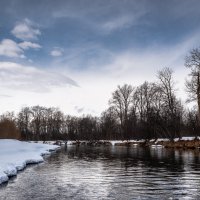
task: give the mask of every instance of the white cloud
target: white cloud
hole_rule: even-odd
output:
[[[27,50],[31,48],[34,49],[38,49],[42,48],[40,44],[39,46],[39,44],[28,41],[23,41],[25,42],[22,42],[18,44],[22,49]]]
[[[35,49],[40,49],[41,47],[41,45],[27,41],[26,41],[19,43],[19,44],[14,41],[10,39],[3,39],[0,43],[0,56],[3,56],[13,58],[21,58],[23,59],[27,57],[24,55],[24,51],[30,49],[30,48]]]
[[[0,54],[1,56],[12,57],[19,57],[23,58],[24,57],[23,52],[23,51],[18,45],[15,41],[8,39],[3,39],[0,44]]]
[[[32,66],[26,66],[11,62],[0,62],[0,77],[1,87],[13,90],[18,90],[34,92],[49,92],[52,88],[57,87],[63,87],[71,85],[72,86],[77,86],[77,83],[73,80],[67,77],[65,74],[61,73],[44,70],[39,69]]]
[[[51,56],[55,57],[59,57],[63,55],[63,49],[55,47],[50,53]]]
[[[40,30],[36,27],[34,23],[28,19],[23,20],[22,22],[18,22],[15,26],[11,32],[14,36],[22,40],[33,40],[37,39],[40,34],[41,36],[41,34]]]

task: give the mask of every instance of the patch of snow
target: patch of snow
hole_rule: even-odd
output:
[[[152,148],[163,148],[163,146],[161,145],[151,145]]]
[[[169,141],[169,139],[167,138],[158,138],[156,142]]]
[[[189,140],[190,141],[195,139],[195,137],[183,137],[180,139],[186,141]],[[175,138],[174,141],[179,141],[179,138]]]
[[[120,141],[117,141],[117,140],[108,141],[114,146],[116,143],[119,143]],[[122,142],[122,141],[121,142]]]
[[[123,141],[121,140],[106,140],[109,142],[114,146],[117,142],[117,144],[121,143],[119,144],[124,143],[125,143],[128,141],[124,140]],[[135,143],[140,142],[140,140],[136,141],[138,140],[129,140],[128,142],[130,142],[134,143],[135,141]]]
[[[42,155],[49,154],[49,151],[54,151],[59,148],[59,146],[39,143],[22,142],[22,141],[7,139],[0,139],[0,184],[4,182],[8,181],[9,177],[15,175],[17,175],[17,171],[21,170],[25,168],[27,164],[37,163],[42,162],[44,161]]]
[[[72,145],[74,141],[67,141],[67,145]]]

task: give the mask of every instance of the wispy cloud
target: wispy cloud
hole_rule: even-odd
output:
[[[78,86],[78,84],[73,80],[62,73],[49,71],[47,70],[43,70],[36,68],[32,66],[26,66],[11,62],[0,62],[0,87],[11,89],[14,90],[12,89],[22,90],[34,92],[49,92],[52,88],[57,87],[74,86]]]
[[[41,36],[41,32],[36,26],[33,22],[28,19],[24,19],[22,22],[18,22],[15,26],[11,32],[15,37],[20,39],[23,40],[33,40],[37,39],[40,34]]]
[[[39,49],[43,47],[37,43],[34,43],[29,41],[25,41],[23,42],[22,42],[18,44],[19,46],[20,47],[25,50],[27,50],[31,48],[34,49]]]
[[[149,5],[143,1],[128,1],[122,1],[110,0],[105,3],[101,3],[97,1],[87,1],[87,0],[83,3],[79,1],[75,3],[74,1],[68,2],[68,6],[59,9],[55,9],[52,13],[52,17],[56,19],[64,18],[77,20],[86,25],[89,29],[93,29],[94,32],[98,31],[98,34],[106,34],[131,27],[142,23],[144,22],[140,19],[149,13]],[[86,6],[88,2],[90,6]]]
[[[133,20],[131,16],[123,16],[119,17],[106,21],[100,25],[100,29],[102,29],[106,32],[110,32],[116,30],[128,27],[132,25],[133,25]]]
[[[143,8],[141,9],[135,10],[132,12],[125,13],[119,14],[103,21],[99,24],[98,25],[99,32],[100,31],[104,33],[111,33],[115,31],[127,29],[131,27],[132,27],[136,26],[140,24],[147,23],[141,20],[148,12],[148,10],[147,8]]]
[[[90,42],[86,43],[81,43],[76,47],[66,48],[62,56],[58,57],[52,63],[53,66],[64,66],[67,68],[74,70],[83,71],[88,69],[93,70],[100,70],[103,66],[111,61],[112,61],[114,54],[115,53],[110,50],[106,48],[105,48],[101,45],[95,43]]]

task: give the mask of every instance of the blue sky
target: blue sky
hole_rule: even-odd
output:
[[[23,106],[39,105],[60,107],[64,112],[77,115],[88,113],[99,115],[106,107],[112,92],[118,84],[128,83],[136,86],[146,80],[151,81],[155,79],[157,70],[167,66],[174,69],[179,96],[185,99],[184,88],[184,81],[188,72],[184,65],[184,58],[189,50],[195,47],[199,47],[200,41],[200,14],[199,10],[200,1],[196,0],[115,0],[37,0],[0,0],[0,87],[1,91],[0,96],[1,112],[8,110],[18,110]]]

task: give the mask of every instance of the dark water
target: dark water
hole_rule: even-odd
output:
[[[57,200],[72,199],[78,200],[85,199],[93,200],[98,199],[118,199],[122,200],[135,199],[200,199],[200,151],[177,151],[164,149],[142,148],[134,147],[130,148],[122,147],[108,147],[104,148],[76,147],[71,146],[56,153],[50,157],[46,158],[44,163],[28,167],[16,177],[10,180],[9,183],[0,187],[0,199],[4,200],[27,200],[36,199],[40,200],[47,199]]]

